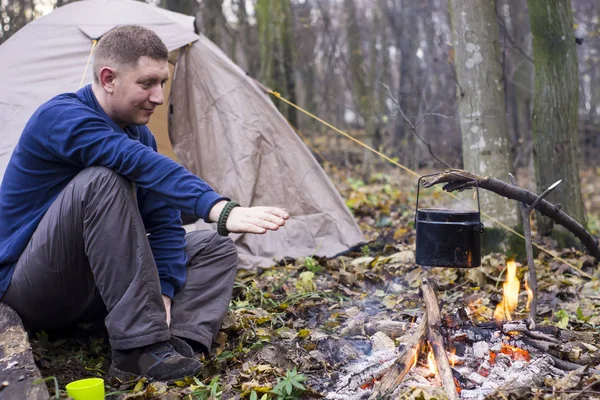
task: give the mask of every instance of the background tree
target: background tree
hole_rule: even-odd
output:
[[[570,215],[580,223],[585,224],[585,217],[579,179],[579,154],[578,117],[577,113],[579,97],[578,61],[576,52],[571,5],[570,0],[557,0],[550,2],[543,0],[528,0],[529,12],[533,37],[533,52],[535,64],[535,90],[533,112],[533,145],[537,187],[539,193],[559,179],[564,181],[549,197],[550,201],[560,203],[563,211]],[[544,235],[551,234],[553,224],[552,220],[539,216],[538,233]]]
[[[294,67],[294,54],[293,21],[290,0],[257,0],[256,7],[256,17],[258,32],[258,38],[260,46],[260,70],[259,79],[268,86],[279,92],[291,101],[296,103],[296,87]],[[293,126],[298,126],[296,109],[281,103],[276,103]]]
[[[500,179],[508,180],[508,174],[513,172],[509,141],[506,127],[504,87],[502,69],[499,56],[499,35],[494,2],[490,1],[473,2],[466,0],[450,0],[449,7],[453,35],[454,63],[457,78],[458,112],[462,135],[464,169],[483,175],[492,175]],[[483,190],[481,194],[481,203],[484,210],[510,226],[517,226],[517,210],[514,202]]]
[[[342,0],[139,0],[174,11],[196,16],[203,32],[248,73],[324,119],[366,141],[413,169],[445,167],[431,153],[453,167],[463,167],[462,135],[458,109],[460,102],[456,94],[459,80],[454,67],[455,57],[447,0],[352,0],[355,11],[350,32],[347,24],[348,8]],[[514,167],[520,169],[521,176],[533,175],[533,137],[531,131],[533,99],[533,59],[528,5],[526,1],[496,0],[497,15],[487,21],[493,29],[500,25],[500,61],[505,97],[503,109],[511,148],[515,155]],[[577,130],[581,139],[581,158],[587,163],[599,166],[600,128],[600,27],[598,0],[572,0],[573,27],[581,31],[582,45],[577,46],[580,85]],[[367,160],[377,171],[389,171],[390,166],[376,157],[369,159],[363,149],[302,114],[297,114],[275,99],[285,116],[297,126],[310,143],[328,160],[353,170],[366,179],[364,164]],[[48,11],[73,0],[0,0],[0,44],[26,23]],[[351,52],[358,48],[361,59]]]

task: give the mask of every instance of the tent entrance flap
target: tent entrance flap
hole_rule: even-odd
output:
[[[235,237],[240,253],[240,263],[247,268],[272,266],[277,259],[310,255],[333,256],[364,241],[362,234],[345,203],[319,164],[267,95],[236,65],[216,46],[205,37],[201,38],[181,54],[176,66],[170,101],[173,109],[169,124],[171,137],[177,158],[191,171],[204,179],[221,193],[232,198],[246,206],[265,205],[284,207],[291,216],[285,227],[276,233],[259,236],[243,235]],[[197,227],[206,227],[205,223],[199,222]]]

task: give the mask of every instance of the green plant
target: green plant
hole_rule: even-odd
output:
[[[250,399],[251,400],[258,400],[258,395],[254,390],[251,392]],[[268,398],[268,397],[266,393],[259,399],[262,400],[267,400]]]
[[[309,256],[304,258],[304,265],[308,271],[309,271],[313,273],[319,273],[323,271],[323,267],[319,265],[318,261],[316,261],[313,257]]]
[[[568,312],[563,309],[561,309],[555,313],[555,315],[558,320],[555,324],[558,328],[562,329],[566,329],[568,325],[569,321],[569,316]]]
[[[579,321],[586,323],[590,320],[592,316],[591,315],[587,316],[584,315],[582,309],[578,307],[577,310],[576,316]]]
[[[363,180],[359,179],[355,179],[351,177],[350,176],[347,180],[347,182],[353,190],[357,190],[357,189],[365,186],[365,184]]]
[[[289,400],[298,399],[300,396],[307,389],[300,383],[305,381],[307,378],[306,376],[297,372],[297,368],[295,366],[292,371],[288,370],[286,373],[285,377],[279,379],[274,387],[271,392],[277,395],[277,400]]]
[[[190,394],[190,398],[196,400],[215,400],[220,399],[223,393],[219,384],[220,376],[218,375],[212,379],[208,385],[201,382],[198,378],[194,377],[195,384],[189,387],[194,391]]]
[[[48,377],[36,380],[31,385],[35,385],[40,383],[49,381],[53,381],[54,385],[55,394],[52,398],[56,399],[60,399],[60,393],[58,381],[56,377],[55,376],[52,376]]]
[[[365,245],[361,247],[361,252],[363,256],[368,256],[370,251],[370,250],[368,245]]]

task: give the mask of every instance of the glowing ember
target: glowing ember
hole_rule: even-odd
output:
[[[437,375],[438,372],[435,357],[432,350],[431,348],[428,354],[427,359],[429,369],[432,374]]]
[[[526,310],[529,310],[531,301],[532,301],[533,297],[533,292],[530,288],[527,281],[525,281],[525,286],[527,293],[527,299]]]
[[[454,381],[456,388],[458,394],[460,394],[462,389],[461,386],[461,385],[459,381],[456,377],[454,377]]]
[[[503,344],[500,351],[501,353],[509,356],[512,360],[517,361],[530,361],[531,359],[529,352],[527,350],[512,346]]]
[[[492,367],[496,362],[496,359],[497,353],[493,351],[490,351],[490,356],[489,363]]]
[[[510,314],[510,313],[514,311],[518,303],[518,296],[520,288],[520,284],[516,275],[516,263],[510,260],[507,264],[507,272],[506,279],[503,285],[503,296],[502,300],[498,305],[494,313],[494,319],[499,322],[512,320]]]
[[[374,387],[374,386],[376,382],[380,380],[380,378],[376,378],[368,381],[359,387],[364,390],[371,389]]]

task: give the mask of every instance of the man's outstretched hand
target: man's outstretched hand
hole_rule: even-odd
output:
[[[226,225],[227,230],[232,233],[246,233],[263,234],[270,230],[276,231],[285,224],[285,220],[289,219],[289,215],[285,210],[274,207],[254,206],[256,207],[236,207],[232,209],[227,220]],[[226,202],[225,201],[217,203],[211,210],[209,217],[211,220],[216,222]]]
[[[285,220],[289,219],[289,214],[284,210],[273,207],[265,207],[258,206],[254,207],[237,207],[233,208],[227,220],[226,226],[227,230],[233,233],[247,233],[264,234],[268,230],[276,231],[285,224]]]

